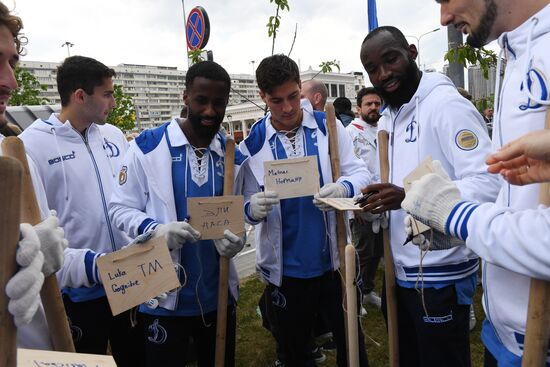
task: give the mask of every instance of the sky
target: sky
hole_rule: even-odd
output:
[[[81,55],[93,57],[111,66],[123,63],[149,65],[174,66],[187,70],[184,12],[181,0],[3,0],[5,4],[24,20],[24,32],[28,39],[27,54],[22,60],[61,62],[67,55],[67,47],[62,46],[66,41],[74,44],[69,50],[71,55]],[[297,27],[295,43],[290,55],[304,71],[311,67],[318,70],[321,62],[336,60],[340,62],[341,72],[364,71],[359,59],[360,44],[368,32],[367,0],[289,0],[290,10],[281,12],[281,27],[276,39],[275,52],[289,54]],[[211,28],[209,41],[205,48],[213,51],[214,60],[226,68],[230,74],[246,73],[251,74],[262,58],[271,55],[271,40],[268,36],[266,25],[270,16],[275,14],[276,6],[268,0],[184,0],[186,15],[196,6],[201,5],[208,14]],[[443,56],[447,47],[447,30],[439,25],[439,7],[434,0],[377,0],[379,25],[393,25],[401,29],[404,34],[418,37],[424,33],[440,27],[439,31],[425,35],[421,38],[420,55],[423,66],[442,70]],[[418,43],[414,37],[408,37],[411,43]]]

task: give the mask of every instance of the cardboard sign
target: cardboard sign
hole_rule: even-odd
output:
[[[129,247],[103,256],[97,259],[97,264],[113,315],[117,315],[165,292],[178,288],[180,284],[164,237],[158,237],[141,244],[137,244]]]
[[[53,351],[25,349],[19,348],[17,351],[17,366],[20,367],[117,367],[112,356],[75,353],[57,352]]]
[[[219,196],[215,197],[208,197],[188,198],[187,203],[187,212],[190,218],[189,223],[191,226],[201,233],[201,239],[220,239],[224,238],[224,230],[228,230],[236,234],[242,234],[245,232],[244,221],[244,200],[243,196]]]
[[[352,198],[319,198],[318,200],[332,207],[337,210],[344,211],[361,211],[362,209],[360,206],[355,204],[355,200]]]
[[[434,172],[432,164],[432,157],[428,156],[425,160],[420,163],[411,173],[405,177],[403,181],[404,187],[405,192],[408,192],[413,182],[419,179],[426,174]],[[415,219],[413,219],[412,223],[413,235],[417,235],[424,232],[430,230],[430,227],[420,222]]]
[[[280,199],[284,199],[308,196],[312,196],[319,192],[319,172],[316,156],[306,156],[308,157],[269,161],[264,162],[264,186],[266,191],[274,191],[278,193]]]

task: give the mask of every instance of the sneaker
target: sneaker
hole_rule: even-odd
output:
[[[361,316],[363,317],[368,315],[366,314],[368,314],[366,309],[362,306],[361,307]]]
[[[375,306],[380,309],[381,307],[381,298],[373,291],[372,291],[362,296],[364,297],[362,299],[363,304],[369,304],[369,303]]]
[[[326,356],[322,351],[323,350],[319,347],[316,347],[311,351],[311,355],[315,362],[317,363],[321,363],[325,361],[327,357]]]
[[[474,310],[474,308],[473,303],[470,308],[469,323],[469,330],[471,331],[475,328],[476,324],[476,318]]]

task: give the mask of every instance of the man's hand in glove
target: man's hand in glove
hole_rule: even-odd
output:
[[[267,191],[263,192],[259,192],[251,196],[248,212],[249,217],[256,221],[263,220],[271,211],[274,205],[278,205],[280,202],[279,197],[277,192],[271,191]]]
[[[241,251],[246,241],[246,231],[243,237],[239,237],[228,230],[224,230],[224,239],[214,240],[215,247],[220,255],[227,258],[231,258]]]
[[[164,236],[167,242],[169,250],[180,249],[186,242],[195,242],[199,240],[201,236],[200,232],[193,228],[190,224],[186,222],[179,221],[177,222],[173,222],[166,224],[160,224],[155,228],[155,232],[154,237]]]
[[[343,184],[337,183],[327,183],[322,187],[318,193],[314,195],[313,204],[321,210],[325,211],[334,209],[332,207],[318,200],[320,198],[344,198],[348,197],[348,190]]]
[[[17,264],[21,267],[18,271],[8,282],[6,286],[6,294],[9,299],[8,308],[9,312],[14,316],[14,321],[16,326],[21,326],[29,323],[34,316],[39,306],[40,300],[40,293],[44,280],[44,275],[42,271],[44,256],[40,250],[40,241],[35,231],[31,225],[27,224],[21,224],[20,228],[22,237],[17,248],[16,259]]]
[[[68,247],[68,242],[64,237],[64,230],[59,225],[59,221],[55,210],[50,210],[51,216],[35,226],[33,226],[40,241],[40,249],[44,256],[44,262],[42,270],[45,277],[55,273],[63,266],[64,256],[64,250]]]

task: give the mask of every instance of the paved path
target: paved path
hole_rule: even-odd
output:
[[[245,246],[241,252],[235,257],[235,262],[238,274],[240,279],[250,276],[256,272],[255,265],[255,261],[256,257],[255,248],[254,227],[246,225],[247,229],[247,242]]]

